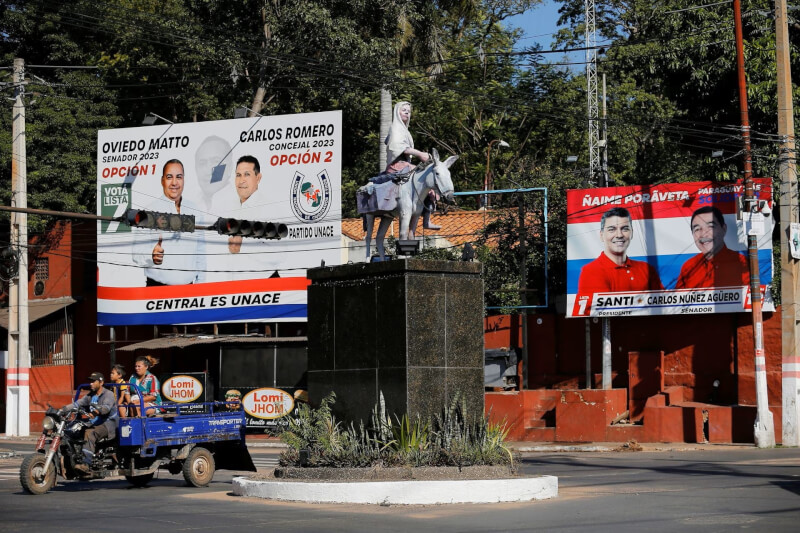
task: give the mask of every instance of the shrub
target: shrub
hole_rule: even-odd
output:
[[[281,455],[280,462],[281,466],[340,467],[402,466],[429,466],[514,465],[514,456],[505,443],[509,430],[507,423],[491,423],[484,414],[471,420],[467,416],[466,403],[457,394],[445,409],[430,422],[419,417],[412,419],[405,415],[393,419],[386,414],[383,394],[373,409],[369,428],[362,423],[343,429],[332,413],[331,406],[335,401],[335,393],[330,393],[315,410],[306,404],[301,405],[297,418],[290,420],[288,429],[280,437],[289,447]]]

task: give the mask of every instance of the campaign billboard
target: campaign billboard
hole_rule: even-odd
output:
[[[220,217],[285,225],[288,233],[281,240],[222,235],[213,229],[199,229],[193,232],[149,229],[116,221],[98,221],[98,325],[192,324],[225,322],[302,321],[306,320],[306,269],[324,264],[333,265],[341,263],[341,111],[325,112],[107,130],[98,131],[97,213],[107,217],[121,218],[130,209],[194,216],[196,226],[212,228]]]
[[[567,317],[598,317],[741,312],[752,310],[749,277],[747,235],[757,235],[760,285],[764,311],[775,310],[769,288],[772,278],[772,193],[770,179],[758,179],[754,181],[755,195],[760,202],[751,210],[739,209],[745,186],[741,183],[698,182],[572,190],[567,191]]]

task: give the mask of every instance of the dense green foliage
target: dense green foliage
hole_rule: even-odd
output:
[[[10,97],[10,67],[15,56],[26,59],[29,206],[94,213],[95,129],[136,126],[147,111],[181,122],[228,118],[236,107],[247,106],[268,115],[341,109],[344,117],[342,186],[344,216],[355,216],[355,189],[378,170],[380,89],[415,103],[411,129],[419,148],[461,155],[451,170],[457,190],[481,190],[487,176],[495,189],[520,185],[548,188],[549,276],[545,279],[543,197],[534,193],[526,196],[529,301],[543,302],[545,282],[553,295],[563,291],[565,257],[564,190],[596,184],[598,176],[586,175],[586,88],[584,66],[551,64],[545,50],[521,47],[518,34],[503,23],[510,16],[537,7],[541,0],[380,0],[0,0],[0,81]],[[688,0],[598,0],[598,69],[608,80],[609,177],[618,185],[737,178],[741,165],[731,3],[701,4]],[[743,13],[749,96],[756,175],[774,176],[777,154],[773,1],[743,0]],[[492,199],[499,214],[473,242],[501,244],[477,251],[487,267],[488,305],[513,305],[519,302],[519,238],[516,194]],[[554,47],[583,47],[583,0],[562,0],[561,14],[565,25]],[[9,204],[11,125],[10,101],[0,117],[0,175],[2,203]],[[796,101],[800,101],[800,52],[799,11],[792,10],[791,52]],[[511,148],[494,145],[487,170],[487,148],[494,139],[504,139]],[[477,197],[460,199],[461,208],[477,207]],[[580,156],[576,165],[564,162],[571,153]],[[711,158],[711,150],[724,150],[721,158]]]
[[[431,466],[514,465],[514,455],[504,444],[509,430],[506,424],[491,423],[482,413],[476,417],[467,412],[466,405],[457,394],[434,420],[410,419],[407,415],[393,419],[386,414],[382,393],[379,404],[374,407],[369,426],[362,424],[344,429],[331,412],[336,394],[330,393],[316,409],[304,404],[300,406],[298,418],[291,418],[289,428],[281,434],[281,438],[289,447],[281,455],[281,466],[338,467],[410,466]]]
[[[609,146],[613,177],[626,183],[705,179],[734,179],[739,177],[741,141],[738,137],[740,120],[732,3],[671,0],[656,3],[644,0],[597,0],[598,43],[609,43],[599,57],[598,71],[607,73],[609,80]],[[754,144],[754,170],[758,176],[774,176],[777,157],[777,121],[774,2],[770,0],[742,0],[742,15],[749,112]],[[561,19],[572,29],[561,34],[561,42],[566,45],[580,43],[583,38],[584,1],[564,0]],[[798,11],[789,13],[794,17],[790,32],[795,101],[800,97],[797,81],[800,74],[800,36],[797,31]],[[711,150],[724,150],[722,160],[711,160]]]

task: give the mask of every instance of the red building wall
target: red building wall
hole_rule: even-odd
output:
[[[600,439],[638,438],[644,441],[707,440],[714,442],[737,442],[751,440],[755,401],[754,357],[751,315],[742,313],[694,316],[628,317],[611,319],[613,389],[625,392],[628,387],[628,352],[653,353],[664,352],[662,396],[648,400],[649,428],[628,427],[609,433],[607,428],[593,436]],[[517,422],[516,437],[537,440],[575,440],[580,438],[565,432],[565,421],[551,418],[560,405],[564,414],[569,398],[562,394],[567,391],[585,388],[586,321],[549,314],[533,314],[528,316],[528,388],[532,394],[523,394],[515,400],[512,393],[487,393],[487,409],[493,405],[498,412]],[[764,314],[764,336],[767,364],[768,395],[778,441],[781,429],[781,320],[779,311]],[[521,345],[521,331],[517,317],[498,316],[485,318],[485,343],[487,348],[511,347]],[[602,368],[602,334],[600,321],[589,320],[593,388],[599,387]],[[587,421],[597,415],[591,406],[580,405],[582,400],[571,407],[576,412],[584,412]],[[703,429],[704,417],[710,417],[711,427]],[[554,398],[548,390],[562,391],[559,399]],[[620,403],[616,396],[607,400],[614,406]],[[714,394],[714,380],[720,381],[719,390]]]
[[[97,369],[107,375],[110,368],[110,359],[107,347],[97,343],[96,316],[96,223],[87,221],[56,221],[44,233],[32,235],[29,239],[29,273],[28,296],[30,300],[36,300],[71,297],[77,301],[67,308],[72,320],[74,346],[74,365],[33,367],[30,373],[30,425],[32,433],[40,430],[42,417],[48,403],[59,407],[70,401],[75,386],[86,381],[85,377]],[[5,425],[5,371],[0,373],[0,424]],[[41,293],[37,294],[36,281],[42,281]],[[47,273],[45,280],[41,274],[46,267]],[[37,278],[37,262],[40,274]]]
[[[72,365],[61,365],[57,366],[33,367],[30,373],[30,429],[31,435],[40,432],[42,428],[41,423],[48,404],[58,409],[70,402],[73,397],[74,370]]]
[[[72,285],[71,290],[78,302],[74,304],[75,354],[75,362],[74,385],[84,383],[88,375],[95,371],[100,371],[107,375],[110,370],[111,360],[108,344],[98,344],[98,330],[96,321],[97,301],[97,223],[89,221],[73,222],[72,231],[73,238]]]
[[[45,299],[72,296],[72,264],[73,260],[72,247],[72,223],[68,221],[58,221],[49,227],[47,231],[41,234],[33,235],[29,240],[29,282],[28,287],[29,299]],[[46,262],[48,271],[48,280],[42,280],[44,291],[41,295],[35,294],[37,278],[37,262],[41,264]]]

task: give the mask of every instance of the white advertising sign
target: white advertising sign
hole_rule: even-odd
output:
[[[294,397],[283,390],[271,388],[262,388],[248,392],[244,397],[242,401],[245,412],[252,417],[263,419],[275,419],[291,414],[294,408]]]
[[[203,393],[203,385],[199,380],[191,376],[185,375],[178,375],[170,377],[163,382],[162,389],[163,397],[170,402],[185,403],[190,403],[196,401]]]

